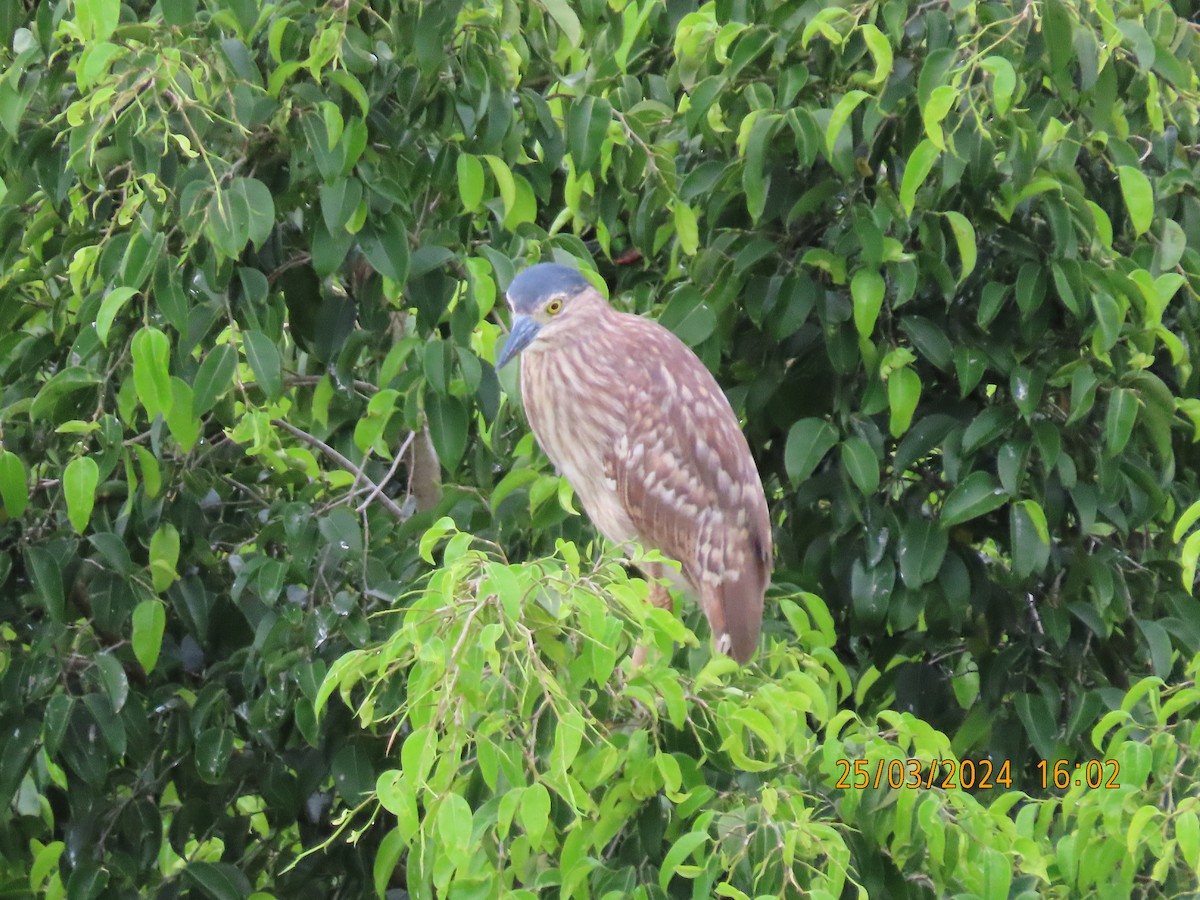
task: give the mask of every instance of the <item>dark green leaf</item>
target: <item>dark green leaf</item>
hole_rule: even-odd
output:
[[[407,279],[410,259],[410,251],[407,231],[400,219],[394,215],[385,217],[378,226],[373,226],[369,223],[359,234],[359,243],[364,255],[376,271],[397,284],[403,285]]]
[[[898,557],[901,577],[905,585],[912,589],[918,588],[936,578],[948,547],[948,532],[935,521],[919,517],[909,520],[904,526],[898,546]]]
[[[243,333],[243,347],[248,361],[255,375],[256,380],[269,399],[277,399],[282,393],[283,388],[282,371],[282,361],[276,345],[265,335],[260,332],[251,330]]]
[[[197,768],[203,778],[213,783],[218,782],[223,776],[231,758],[234,748],[233,735],[228,728],[219,727],[206,730],[196,739],[195,756]]]
[[[231,344],[221,344],[209,351],[197,371],[193,384],[192,412],[198,416],[204,415],[231,386],[237,365],[237,352]]]
[[[14,453],[8,450],[0,450],[0,497],[7,515],[12,518],[21,518],[27,506],[29,496],[28,487],[28,475],[21,459]]]
[[[842,442],[840,451],[842,464],[862,494],[868,497],[878,489],[880,481],[879,461],[874,451],[866,440],[857,436],[851,436]]]
[[[161,649],[166,619],[163,604],[157,600],[143,600],[134,608],[132,620],[132,645],[134,653],[145,672],[149,675],[156,667]]]
[[[829,423],[821,419],[807,418],[795,422],[789,431],[784,452],[784,463],[789,479],[796,485],[808,478],[823,458],[837,443],[837,433]]]
[[[1042,759],[1052,760],[1056,759],[1055,746],[1058,727],[1044,698],[1037,694],[1019,693],[1013,699],[1018,716],[1034,749]]]
[[[252,888],[245,875],[235,867],[226,863],[190,862],[184,871],[189,881],[204,892],[212,900],[244,900],[250,896]]]
[[[446,471],[452,472],[456,470],[466,448],[468,433],[468,414],[465,406],[458,398],[427,392],[425,396],[425,409],[431,439],[439,460]]]
[[[319,190],[319,196],[323,218],[327,229],[332,235],[342,231],[357,211],[363,194],[362,183],[355,177],[339,179],[331,184],[322,184]]]
[[[981,516],[997,508],[1007,501],[1007,496],[994,477],[986,472],[976,471],[967,476],[946,498],[940,513],[939,519],[943,527],[949,527]]]
[[[1040,506],[1034,501],[1024,501],[1010,507],[1010,536],[1013,560],[1013,572],[1020,578],[1043,570],[1048,562],[1050,549],[1045,518]]]
[[[1130,438],[1138,416],[1139,402],[1136,391],[1126,388],[1115,388],[1110,395],[1105,421],[1105,453],[1110,456],[1116,456],[1122,452]]]
[[[43,546],[31,545],[25,549],[26,564],[34,587],[44,603],[47,612],[53,621],[60,622],[64,620],[65,602],[62,569],[62,560],[57,558]]]

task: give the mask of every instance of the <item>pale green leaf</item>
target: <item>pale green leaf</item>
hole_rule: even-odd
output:
[[[77,457],[67,464],[63,473],[62,484],[69,519],[76,532],[81,533],[85,530],[90,520],[94,506],[99,478],[99,469],[95,461],[89,457]]]
[[[926,137],[910,155],[904,170],[899,197],[906,214],[911,215],[914,209],[916,193],[931,172],[940,155],[940,151],[934,143]]]
[[[148,674],[152,673],[158,662],[165,626],[165,609],[163,603],[155,598],[141,601],[135,608],[132,617],[132,645],[134,653],[143,670]]]
[[[1150,181],[1144,173],[1136,167],[1126,165],[1118,167],[1120,186],[1134,231],[1135,236],[1139,236],[1148,230],[1153,219],[1154,211],[1154,195]]]

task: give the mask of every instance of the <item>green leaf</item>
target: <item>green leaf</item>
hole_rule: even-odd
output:
[[[217,863],[196,861],[189,863],[184,871],[189,881],[204,891],[211,900],[244,900],[250,895],[252,887],[244,874],[232,865],[225,863]]]
[[[1042,759],[1051,760],[1055,758],[1055,740],[1058,730],[1057,725],[1046,701],[1040,694],[1018,693],[1013,699],[1015,708],[1035,751]]]
[[[29,409],[30,418],[35,421],[56,419],[59,405],[68,396],[83,389],[95,387],[101,381],[99,373],[80,366],[69,366],[50,378],[37,393]]]
[[[1096,319],[1096,325],[1093,331],[1092,340],[1093,351],[1098,355],[1106,353],[1115,346],[1120,337],[1121,328],[1124,321],[1125,311],[1122,305],[1108,293],[1098,289],[1091,296],[1092,304]]]
[[[992,474],[977,470],[969,475],[955,487],[947,497],[942,507],[939,518],[943,527],[947,528],[986,514],[1004,504],[1007,499],[1007,495]]]
[[[477,209],[482,201],[484,188],[484,173],[482,165],[476,156],[464,152],[459,154],[456,165],[458,187],[461,201],[466,209],[473,211]]]
[[[551,797],[544,785],[536,781],[522,793],[518,815],[518,820],[525,831],[534,847],[541,847],[544,833],[550,823]]]
[[[922,117],[925,130],[930,140],[938,150],[943,151],[947,150],[941,123],[959,97],[959,93],[951,85],[940,85],[932,91],[922,110]]]
[[[673,332],[686,344],[694,347],[708,338],[713,332],[717,323],[717,316],[704,302],[704,295],[699,291],[685,286],[683,289],[676,291],[659,318],[659,323]]]
[[[408,846],[405,836],[401,828],[397,826],[387,833],[384,837],[375,853],[375,857],[373,865],[373,882],[377,897],[384,898],[387,894],[387,888],[398,865]]]
[[[129,683],[124,668],[119,660],[110,653],[104,652],[95,656],[94,661],[114,713],[120,713],[128,698],[129,690]]]
[[[837,139],[856,107],[871,95],[861,90],[852,90],[840,99],[831,112],[825,132],[825,148],[827,157],[832,159]]]
[[[579,47],[581,43],[582,29],[579,19],[566,0],[541,0],[545,8],[557,24],[563,35],[572,47]]]
[[[120,310],[137,292],[133,287],[118,287],[109,292],[105,297],[96,316],[95,325],[98,336],[103,344],[107,346],[107,340],[113,321]]]
[[[76,457],[66,467],[62,477],[63,491],[70,522],[77,533],[82,533],[87,527],[93,510],[99,478],[99,469],[95,461],[89,457]]]
[[[1039,504],[1032,500],[1027,500],[1013,505],[1010,509],[1010,535],[1013,573],[1018,577],[1024,577],[1044,569],[1049,559],[1050,548],[1048,530],[1044,513]]]
[[[1200,518],[1200,499],[1190,505],[1180,517],[1172,533],[1172,540],[1176,542],[1180,541],[1183,536]]]
[[[150,451],[139,445],[134,445],[133,449],[138,458],[142,474],[143,485],[147,496],[153,498],[159,494],[162,485],[161,468],[157,459]]]
[[[257,382],[269,399],[277,399],[282,393],[283,386],[282,375],[282,361],[276,345],[266,335],[254,330],[243,332],[243,348]]]
[[[911,423],[922,392],[922,384],[920,378],[912,368],[906,366],[895,370],[887,378],[887,391],[890,411],[889,430],[893,437],[899,437],[907,431]]]
[[[780,121],[778,114],[755,110],[746,117],[742,124],[742,132],[745,136],[745,156],[742,174],[742,184],[745,195],[747,209],[752,219],[757,222],[765,210],[769,181],[766,161],[768,144]],[[744,130],[749,122],[749,131]]]
[[[361,113],[365,118],[370,112],[370,102],[369,97],[361,82],[356,77],[346,70],[325,71],[324,75],[344,89],[355,101],[358,105]]]
[[[15,519],[20,518],[27,507],[29,496],[28,473],[21,459],[14,453],[5,449],[0,449],[0,500],[8,517]]]
[[[697,850],[708,842],[709,836],[705,831],[692,831],[681,836],[674,843],[663,858],[659,874],[659,885],[661,890],[665,892],[671,880],[676,873],[679,866]]]
[[[1021,509],[1028,518],[1039,541],[1044,544],[1049,545],[1051,540],[1046,516],[1042,506],[1035,500],[1027,499],[1015,504],[1015,508]]]
[[[166,619],[164,605],[160,600],[154,599],[142,600],[135,608],[132,617],[132,645],[135,656],[147,675],[152,673],[157,663],[160,654]]]
[[[224,395],[231,385],[236,372],[237,360],[237,350],[230,344],[221,344],[209,351],[200,365],[193,382],[192,413],[197,416],[202,416],[212,408],[218,399]]]
[[[432,391],[427,391],[425,395],[425,410],[431,439],[438,458],[444,468],[449,472],[455,472],[465,451],[468,435],[468,413],[463,403],[456,397],[440,395]]]
[[[76,20],[85,40],[90,43],[105,41],[111,36],[119,23],[120,13],[120,0],[77,0],[74,4]]]
[[[369,224],[363,228],[358,237],[361,250],[375,271],[399,285],[403,285],[407,280],[411,256],[407,229],[396,215],[384,216],[382,223],[377,226]]]
[[[465,798],[454,792],[443,797],[436,815],[436,827],[442,850],[455,865],[464,865],[469,858],[471,845],[471,835],[473,824],[473,815],[470,807]]]
[[[898,548],[898,556],[901,578],[907,587],[916,589],[932,581],[937,577],[948,547],[948,532],[936,522],[918,516],[906,522],[900,537]]]
[[[171,380],[172,392],[172,405],[165,418],[172,435],[185,453],[191,450],[198,441],[200,433],[200,423],[193,411],[193,402],[192,391],[189,385],[181,379],[173,376]]]
[[[56,869],[60,858],[65,848],[65,844],[61,841],[52,841],[41,848],[37,853],[30,871],[30,888],[35,894],[40,893],[44,882],[52,871]]]
[[[1139,169],[1132,166],[1124,165],[1118,167],[1120,186],[1134,231],[1135,236],[1140,236],[1148,230],[1152,222],[1154,213],[1154,198],[1152,186],[1146,175]]]
[[[1175,813],[1173,820],[1175,837],[1183,860],[1193,860],[1193,873],[1200,864],[1200,848],[1200,818],[1194,810],[1188,810]]]
[[[676,236],[680,248],[684,254],[690,256],[695,255],[699,246],[699,239],[697,217],[695,211],[686,203],[681,200],[674,200],[671,204],[674,220]]]
[[[228,183],[217,188],[208,204],[205,226],[210,240],[226,257],[238,257],[249,241],[257,248],[263,244],[274,226],[275,212],[271,192],[262,182],[250,177],[235,177]]]
[[[940,149],[926,137],[910,155],[903,174],[899,199],[907,215],[912,215],[915,205],[916,193],[931,172],[940,155]]]
[[[969,220],[958,212],[948,211],[943,213],[950,224],[958,248],[961,266],[961,270],[958,280],[959,285],[975,270],[977,259],[977,241],[975,229]]]
[[[432,566],[436,563],[433,555],[433,548],[445,538],[447,534],[457,533],[457,528],[453,519],[448,516],[444,516],[425,531],[420,540],[418,549],[420,557]]]
[[[113,571],[128,578],[133,570],[133,564],[128,550],[121,538],[111,532],[99,532],[89,536],[89,541],[99,552],[104,560]]]
[[[870,496],[877,490],[880,482],[880,472],[879,461],[869,443],[863,437],[853,436],[843,441],[840,449],[842,465],[860,491],[865,496]]]
[[[66,896],[71,900],[93,900],[102,896],[109,879],[109,873],[93,860],[83,860],[77,862],[67,881]]]
[[[1006,58],[998,56],[988,56],[980,62],[980,67],[992,76],[992,88],[993,102],[997,115],[1001,118],[1005,117],[1010,107],[1016,83],[1016,74],[1013,66]]]
[[[865,42],[875,64],[875,72],[866,84],[873,85],[881,84],[887,80],[893,69],[893,52],[891,46],[883,32],[875,24],[865,23],[860,28]]]
[[[151,575],[155,590],[161,593],[179,578],[176,568],[178,562],[180,549],[180,536],[175,526],[169,523],[164,523],[154,533],[150,542],[149,552]]]
[[[882,306],[885,293],[885,283],[881,274],[875,269],[860,269],[854,273],[851,282],[851,292],[853,304],[853,315],[857,333],[864,338],[869,338],[873,332]]]
[[[358,212],[363,195],[363,187],[361,181],[353,177],[337,179],[334,183],[322,184],[319,189],[319,198],[324,224],[331,235],[336,235],[350,228],[350,224]]]
[[[1127,388],[1115,388],[1110,395],[1105,422],[1105,452],[1109,457],[1118,455],[1124,449],[1130,438],[1138,416],[1139,401],[1135,391]]]
[[[612,117],[612,106],[607,100],[596,98],[588,93],[571,104],[567,117],[567,144],[577,175],[592,171],[599,161]],[[497,178],[504,197],[502,174],[511,182],[512,176],[507,164],[498,157],[485,157]],[[506,218],[512,206],[505,200]]]
[[[1072,17],[1060,0],[1044,0],[1042,8],[1042,28],[1045,40],[1046,53],[1049,60],[1049,71],[1055,83],[1061,86],[1070,84],[1068,66],[1073,56]],[[1045,760],[1051,758],[1044,755]]]
[[[805,418],[794,423],[789,431],[785,447],[784,458],[785,469],[792,484],[798,484],[808,478],[822,459],[837,444],[837,433],[829,423],[820,418]]]
[[[26,567],[34,587],[42,599],[45,607],[52,621],[62,623],[65,613],[65,600],[62,567],[63,561],[57,558],[43,546],[28,546],[25,550]]]
[[[173,395],[169,370],[170,354],[170,341],[162,331],[147,325],[134,334],[131,345],[134,384],[139,399],[151,419],[169,410],[173,399]]]
[[[962,449],[965,454],[970,454],[991,443],[1010,430],[1016,419],[1016,415],[1010,407],[993,406],[986,409],[975,418],[963,433]]]
[[[1164,219],[1162,225],[1162,235],[1156,255],[1156,266],[1158,271],[1165,271],[1175,268],[1178,264],[1182,257],[1187,245],[1187,238],[1182,226],[1172,219]]]

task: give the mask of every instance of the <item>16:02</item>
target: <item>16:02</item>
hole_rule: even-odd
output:
[[[1059,789],[1065,789],[1073,785],[1085,785],[1090,788],[1101,788],[1114,789],[1119,788],[1119,762],[1115,760],[1102,760],[1092,759],[1081,763],[1062,760],[1051,763],[1046,760],[1040,760],[1035,766],[1040,775],[1041,787],[1047,789],[1052,786]]]

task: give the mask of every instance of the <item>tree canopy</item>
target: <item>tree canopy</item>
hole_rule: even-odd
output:
[[[1200,890],[1199,606],[1192,594],[1200,551],[1200,193],[1200,32],[1185,1],[883,2],[378,0],[29,0],[0,6],[0,802],[0,895],[62,897],[888,897],[1185,896]],[[552,259],[598,272],[618,308],[658,317],[713,369],[740,417],[768,492],[777,549],[762,650],[746,669],[711,654],[697,609],[647,610],[645,581],[596,536],[527,430],[512,368],[493,368],[506,321],[502,293],[520,266]],[[625,662],[639,639],[663,651],[636,673]]]

